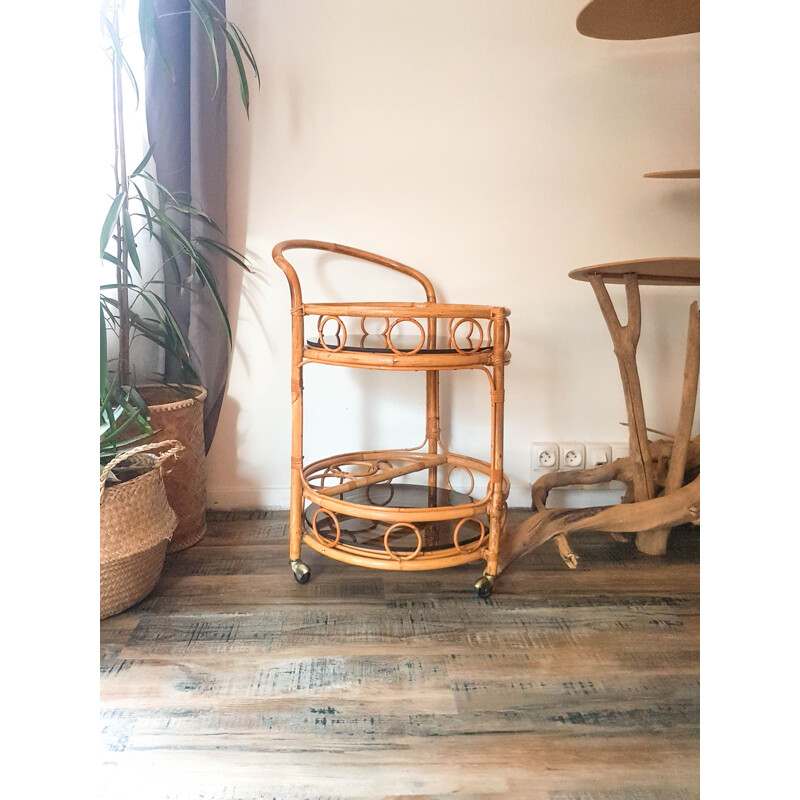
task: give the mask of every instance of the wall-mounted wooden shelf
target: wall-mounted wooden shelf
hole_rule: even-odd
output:
[[[579,32],[588,37],[612,40],[635,40],[667,37],[700,32],[700,0],[592,0],[578,15],[576,23]]]

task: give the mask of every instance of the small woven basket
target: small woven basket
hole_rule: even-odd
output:
[[[184,448],[178,440],[146,444],[116,456],[102,471],[100,488],[100,619],[122,612],[142,599],[155,587],[162,571],[167,547],[177,523],[176,515],[168,503],[161,468],[163,462]],[[117,485],[106,486],[108,475],[113,468],[126,461],[150,468],[143,475]],[[169,451],[156,455],[149,451],[169,446]]]
[[[176,459],[174,466],[164,477],[168,500],[177,516],[178,524],[168,547],[170,553],[185,549],[202,539],[206,531],[206,484],[205,447],[203,427],[203,403],[207,395],[206,389],[198,386],[187,386],[180,389],[167,385],[147,385],[136,388],[149,407],[151,424],[156,433],[148,441],[178,440],[185,448]]]

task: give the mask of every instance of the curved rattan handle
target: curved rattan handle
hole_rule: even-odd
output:
[[[293,267],[283,254],[285,250],[296,249],[312,249],[326,251],[356,258],[388,268],[406,275],[420,283],[425,290],[427,301],[435,303],[436,299],[435,291],[431,282],[426,275],[411,267],[376,254],[344,245],[329,242],[313,240],[286,240],[275,245],[272,252],[272,257],[275,262],[286,275],[290,285],[293,308],[299,308],[302,304],[302,293],[298,277]]]
[[[117,454],[102,470],[100,478],[100,493],[102,497],[108,475],[114,467],[131,456],[142,452],[146,452],[164,447],[169,446],[168,450],[156,457],[154,467],[160,466],[166,459],[177,454],[184,449],[184,445],[177,440],[164,440],[166,441],[148,443]]]

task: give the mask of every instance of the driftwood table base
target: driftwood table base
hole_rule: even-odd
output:
[[[639,284],[681,286],[699,286],[699,258],[670,258],[611,263],[572,271],[570,277],[589,282],[593,288],[611,337],[619,367],[628,420],[630,456],[593,469],[561,471],[543,476],[532,487],[532,509],[536,512],[505,539],[499,563],[501,571],[521,555],[554,538],[564,562],[571,568],[577,567],[577,558],[569,546],[568,534],[582,531],[606,531],[613,535],[635,534],[637,550],[651,556],[665,553],[670,529],[682,523],[699,523],[699,437],[690,438],[698,391],[700,350],[699,346],[700,328],[698,303],[694,301],[690,307],[681,401],[675,435],[666,440],[649,440],[636,356],[642,320]],[[625,482],[628,490],[620,505],[600,508],[556,510],[546,508],[547,495],[552,488],[576,485],[595,485],[614,480]],[[622,324],[607,289],[606,283],[625,284],[627,320]]]
[[[499,571],[504,570],[516,559],[554,538],[560,554],[568,568],[576,568],[579,560],[569,545],[568,534],[590,531],[605,531],[616,537],[625,534],[640,534],[654,531],[659,533],[685,523],[699,524],[700,512],[700,474],[676,491],[649,500],[624,503],[614,506],[573,509],[547,509],[544,505],[548,490],[558,485],[595,484],[613,480],[621,480],[631,469],[630,459],[625,458],[594,469],[576,471],[572,474],[558,473],[545,476],[534,484],[533,493],[536,511],[507,535],[500,554]]]

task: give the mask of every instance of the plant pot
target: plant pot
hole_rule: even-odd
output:
[[[161,467],[163,461],[176,453],[183,447],[176,441],[142,445],[116,457],[105,467],[101,476],[100,519],[100,619],[122,612],[143,599],[155,586],[161,574],[169,541],[177,523],[176,515],[168,503]],[[106,487],[107,475],[112,468],[133,457],[147,470],[133,479]],[[148,451],[170,445],[171,449],[166,453],[155,455]]]
[[[177,516],[178,524],[168,547],[170,553],[182,550],[198,542],[204,536],[206,529],[206,485],[205,446],[203,428],[203,402],[208,393],[204,388],[195,386],[175,387],[168,385],[148,385],[136,388],[150,409],[151,424],[156,433],[146,441],[153,442],[176,440],[183,444],[184,449],[177,458],[173,467],[164,475],[167,497]]]

